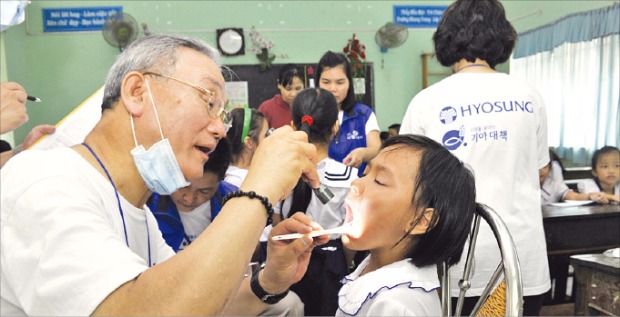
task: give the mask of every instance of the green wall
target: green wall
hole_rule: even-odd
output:
[[[103,84],[108,70],[118,53],[118,49],[106,44],[100,32],[43,33],[41,8],[108,6],[123,6],[124,12],[133,15],[139,23],[146,23],[154,33],[173,33],[194,36],[215,44],[215,28],[238,27],[244,28],[246,39],[246,56],[224,58],[224,64],[252,64],[258,61],[250,49],[249,30],[254,24],[263,36],[275,43],[276,63],[315,63],[326,50],[340,51],[354,31],[367,49],[367,60],[375,64],[375,104],[380,126],[385,130],[391,123],[400,123],[410,99],[422,88],[420,53],[433,51],[431,37],[435,29],[409,29],[409,37],[406,43],[382,55],[374,41],[375,31],[392,18],[393,5],[447,5],[452,1],[104,1],[34,1],[27,7],[27,21],[2,32],[0,39],[4,44],[5,52],[1,58],[1,78],[21,83],[29,93],[43,99],[42,103],[28,105],[30,121],[15,131],[16,143],[20,143],[33,126],[44,123],[55,124]],[[517,1],[503,0],[507,15],[519,33],[551,22],[571,13],[612,5],[614,1]],[[431,71],[445,71],[435,61]],[[508,72],[508,65],[500,65],[498,70]],[[430,78],[433,83],[441,78]],[[384,68],[380,67],[383,56]]]

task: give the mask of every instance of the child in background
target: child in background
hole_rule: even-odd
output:
[[[552,169],[553,159],[554,154],[552,150],[550,150],[550,157],[551,159],[545,167],[539,170],[539,177],[541,189],[541,205],[545,205],[560,202],[567,200],[591,200],[600,203],[607,203],[604,197],[604,193],[594,192],[588,194],[578,193],[575,192],[566,185],[563,181],[559,181],[552,177],[552,173],[550,173]]]
[[[353,273],[346,277],[339,293],[339,307],[335,316],[441,316],[439,297],[436,290],[440,287],[437,271],[437,264],[446,261],[449,267],[458,262],[470,231],[475,211],[483,207],[476,203],[476,192],[473,174],[464,164],[441,145],[427,137],[416,135],[399,135],[390,138],[383,144],[379,153],[369,164],[364,176],[352,183],[351,190],[346,200],[347,216],[346,222],[351,224],[349,231],[341,237],[344,245],[352,250],[370,250],[370,254]]]
[[[596,150],[592,158],[592,171],[593,179],[582,182],[578,184],[578,190],[580,193],[603,192],[607,201],[620,202],[620,151],[618,148],[611,146],[605,146],[597,151]]]
[[[239,187],[247,175],[252,158],[259,144],[264,138],[269,127],[267,121],[262,113],[257,110],[249,108],[234,108],[231,113],[233,119],[232,125],[227,134],[227,138],[230,144],[232,152],[232,162],[226,172],[225,179],[228,182]]]
[[[155,193],[148,199],[147,204],[157,220],[159,228],[166,242],[176,253],[186,247],[205,230],[218,214],[222,207],[222,198],[228,193],[239,188],[223,180],[227,168],[231,160],[231,155],[229,145],[226,139],[221,139],[213,152],[209,154],[209,160],[205,163],[203,177],[191,181],[189,186],[180,189],[168,196]]]
[[[390,137],[398,135],[400,131],[401,124],[396,123],[391,125],[388,128],[388,137]]]
[[[344,223],[346,212],[344,201],[353,180],[357,178],[357,169],[343,164],[328,157],[329,144],[338,130],[338,105],[333,94],[321,88],[309,88],[298,94],[293,103],[292,111],[294,128],[308,133],[308,141],[317,147],[317,169],[321,183],[327,187],[334,195],[326,204],[321,203],[308,185],[301,180],[291,194],[281,204],[276,204],[274,214],[274,221],[292,216],[296,212],[301,211],[312,217],[315,222],[328,229],[338,227]],[[328,243],[313,249],[307,271],[303,278],[291,287],[300,297],[304,303],[306,316],[333,316],[338,306],[338,292],[341,286],[340,281],[348,272],[348,264],[352,262],[355,253],[344,249],[340,236],[334,234]]]
[[[278,128],[285,125],[289,125],[292,119],[291,108],[292,103],[295,97],[300,91],[304,89],[303,73],[297,65],[293,64],[285,64],[282,68],[277,79],[277,86],[280,92],[270,99],[265,101],[259,106],[258,110],[263,113],[268,122],[270,128]]]

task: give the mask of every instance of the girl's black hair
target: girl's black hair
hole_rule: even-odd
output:
[[[339,66],[343,67],[347,78],[349,82],[349,87],[346,98],[342,101],[341,110],[350,114],[351,114],[353,108],[356,103],[353,85],[351,67],[347,58],[344,54],[340,53],[335,53],[331,51],[327,51],[322,57],[318,63],[317,68],[315,74],[315,81],[317,85],[320,85],[320,79],[323,72],[325,68],[333,68]]]
[[[444,66],[450,66],[463,59],[473,63],[478,58],[488,62],[489,66],[494,69],[496,65],[506,62],[514,47],[517,37],[517,33],[506,17],[503,5],[497,0],[457,0],[448,7],[440,21],[433,38],[437,60]]]
[[[553,161],[559,162],[558,163],[559,165],[563,173],[564,173],[565,169],[560,158],[555,151],[554,151],[550,149],[549,150],[550,161],[549,166],[551,166]]]
[[[419,220],[427,208],[433,208],[434,212],[426,233],[415,237],[408,249],[406,255],[416,266],[421,267],[440,263],[445,261],[450,266],[456,264],[460,259],[466,240],[470,233],[474,213],[483,207],[475,202],[476,194],[474,177],[471,171],[457,158],[441,145],[433,140],[424,136],[407,134],[395,136],[387,139],[382,145],[382,149],[392,146],[398,146],[391,151],[399,151],[403,149],[409,149],[417,151],[421,157],[417,174],[413,180],[414,186],[412,205]],[[402,242],[414,228],[414,224],[398,243]]]
[[[299,93],[295,98],[292,105],[292,117],[295,127],[299,130],[306,132],[310,143],[329,144],[332,139],[332,127],[335,125],[338,118],[338,106],[334,95],[330,92],[321,88],[307,88]],[[306,122],[302,122],[303,116],[308,116],[312,118],[312,124],[310,125]]]
[[[303,83],[303,80],[302,73],[299,68],[296,64],[287,64],[282,67],[280,71],[277,79],[277,83],[284,87],[285,87],[292,84],[295,77],[299,78]]]
[[[233,161],[236,161],[240,156],[244,148],[244,144],[241,138],[243,131],[245,111],[250,110],[252,114],[248,135],[254,142],[258,142],[265,118],[261,112],[252,108],[235,108],[231,111],[232,119],[233,117],[232,125],[227,133],[227,138],[230,145]]]
[[[600,157],[606,154],[614,152],[620,152],[620,150],[617,148],[613,146],[604,146],[594,152],[591,162],[591,166],[592,170],[595,170],[597,164],[600,159]]]
[[[297,130],[306,132],[310,143],[328,145],[332,139],[332,129],[337,122],[338,114],[338,106],[335,98],[331,92],[321,88],[308,88],[301,91],[295,98],[292,105],[292,112],[293,122]],[[286,217],[289,217],[292,213],[300,211],[305,212],[309,204],[312,194],[310,186],[304,182],[300,180],[293,191],[292,203]],[[312,124],[302,120],[306,115],[312,119]],[[281,214],[283,220],[284,218],[284,213],[281,208]]]

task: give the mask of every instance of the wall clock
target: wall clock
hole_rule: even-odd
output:
[[[244,55],[244,43],[243,28],[226,28],[224,29],[217,29],[217,41],[218,49],[226,56],[231,56]]]

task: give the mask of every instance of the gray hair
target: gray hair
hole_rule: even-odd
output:
[[[102,110],[109,109],[119,100],[121,93],[121,86],[124,78],[129,72],[134,71],[143,72],[152,71],[167,75],[172,73],[179,54],[178,47],[187,47],[203,54],[213,60],[221,70],[221,54],[215,49],[205,42],[201,40],[193,38],[170,35],[154,35],[142,38],[135,41],[120,54],[110,70],[106,80],[102,105]]]

